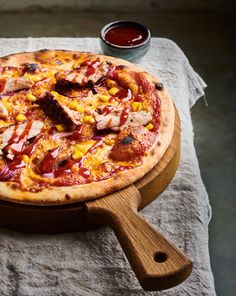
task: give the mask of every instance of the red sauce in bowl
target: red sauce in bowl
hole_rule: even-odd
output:
[[[140,27],[126,25],[122,24],[123,25],[118,25],[114,27],[108,28],[108,29],[105,33],[105,37],[104,35],[105,40],[112,44],[120,46],[133,46],[138,45],[142,43],[146,40],[148,36],[146,31]]]

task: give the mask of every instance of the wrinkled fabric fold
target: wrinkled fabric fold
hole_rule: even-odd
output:
[[[176,296],[199,295],[215,295],[214,281],[210,265],[208,245],[208,226],[211,216],[211,209],[207,193],[201,178],[200,171],[193,142],[194,137],[190,113],[190,109],[203,94],[206,84],[191,66],[187,58],[178,46],[171,40],[159,38],[153,38],[149,52],[138,64],[142,68],[158,77],[167,89],[176,104],[181,120],[181,161],[175,176],[167,188],[156,200],[140,212],[151,223],[158,228],[193,260],[193,271],[191,275],[185,282],[174,288],[161,292],[144,292],[140,286],[124,255],[119,244],[112,231],[108,228],[103,228],[92,231],[55,235],[36,235],[21,233],[0,229],[0,294],[21,296],[34,295],[64,295],[68,296],[81,295],[85,296],[104,295],[126,295],[130,296],[149,295]],[[32,51],[45,48],[54,49],[68,49],[81,51],[100,52],[99,39],[95,38],[25,38],[13,39],[0,39],[0,56],[23,51]]]

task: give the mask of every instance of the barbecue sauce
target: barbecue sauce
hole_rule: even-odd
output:
[[[123,109],[120,115],[120,119],[119,126],[120,126],[124,125],[128,118],[129,112],[129,108],[127,107]]]
[[[93,74],[94,74],[96,69],[100,63],[97,61],[89,61],[89,60],[84,62],[80,65],[82,66],[80,67],[87,66],[87,70],[85,76],[88,77]]]
[[[147,39],[147,34],[145,31],[138,27],[125,25],[121,25],[119,26],[113,27],[107,30],[105,34],[105,40],[112,44],[114,44],[120,46],[133,46],[138,45],[142,43]]]
[[[58,147],[54,149],[48,151],[46,155],[40,164],[40,169],[41,173],[45,174],[50,173],[53,171],[53,167],[55,160],[58,155],[59,151],[60,148]]]
[[[131,99],[132,97],[132,93],[130,89],[120,89],[116,94],[116,98],[117,96],[120,100],[124,100],[127,101]]]

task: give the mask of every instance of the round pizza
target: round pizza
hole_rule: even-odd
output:
[[[175,113],[173,104],[163,85],[157,79],[131,63],[120,59],[91,53],[59,50],[41,50],[36,52],[15,54],[0,58],[0,199],[43,205],[76,202],[100,197],[118,190],[131,184],[142,177],[156,165],[163,155],[170,144],[173,134]]]

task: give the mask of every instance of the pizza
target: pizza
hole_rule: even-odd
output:
[[[174,128],[174,106],[164,86],[157,79],[135,65],[123,60],[93,53],[59,50],[42,50],[34,52],[15,54],[0,58],[0,199],[42,205],[68,203],[81,201],[100,197],[118,190],[131,184],[142,177],[156,165],[166,151],[172,139]]]

